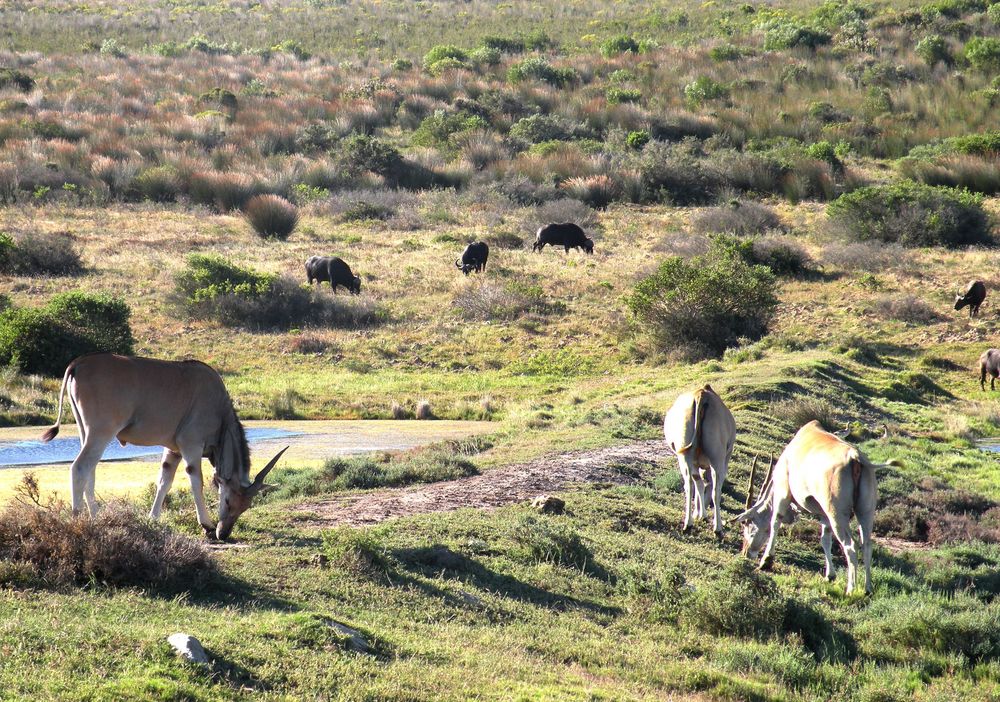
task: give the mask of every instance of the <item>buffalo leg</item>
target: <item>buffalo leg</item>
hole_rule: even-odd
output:
[[[166,448],[163,453],[161,465],[161,471],[156,493],[149,516],[154,519],[159,519],[165,499],[170,489],[176,473],[176,470],[181,459],[181,455]]]

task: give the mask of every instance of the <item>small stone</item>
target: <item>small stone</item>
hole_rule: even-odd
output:
[[[336,621],[330,620],[327,625],[341,636],[348,637],[347,646],[351,649],[359,652],[366,653],[371,652],[371,646],[360,632],[354,629]]]
[[[540,495],[532,500],[531,504],[533,508],[544,514],[563,514],[565,507],[565,501],[557,497],[546,495]]]
[[[466,591],[459,591],[458,596],[464,603],[473,607],[481,609],[485,609],[486,605],[480,598]]]
[[[168,641],[175,650],[177,654],[189,662],[201,664],[206,664],[210,662],[208,657],[201,643],[194,637],[185,633],[178,632],[173,634],[168,637]]]

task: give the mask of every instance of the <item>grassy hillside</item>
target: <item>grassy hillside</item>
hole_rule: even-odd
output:
[[[63,291],[108,294],[128,305],[136,354],[204,360],[220,370],[243,419],[409,418],[424,404],[435,418],[491,420],[488,436],[394,455],[319,462],[290,455],[272,476],[279,488],[243,516],[232,544],[205,554],[180,536],[198,537],[189,494],[178,489],[166,514],[167,536],[125,512],[109,511],[109,538],[80,543],[89,526],[5,479],[0,554],[0,699],[639,699],[816,700],[991,699],[999,693],[1000,491],[994,456],[978,450],[976,440],[1000,434],[996,400],[979,388],[977,359],[1000,332],[993,261],[1000,208],[1000,143],[995,122],[1000,56],[1000,5],[971,0],[924,3],[619,3],[149,2],[11,4],[0,15],[7,39],[0,57],[0,358],[0,423],[35,426],[53,421],[60,378],[18,371],[22,359],[63,348],[38,342],[10,356],[11,319],[38,319]],[[662,414],[679,392],[709,381],[735,412],[740,432],[723,506],[730,516],[742,506],[751,458],[778,451],[811,418],[840,429],[878,461],[898,457],[903,465],[880,472],[874,597],[845,597],[843,580],[823,581],[816,524],[803,522],[781,533],[774,575],[758,574],[740,557],[735,527],[720,546],[703,526],[682,534],[679,477],[667,455],[628,486],[583,485],[565,489],[566,515],[539,515],[524,505],[406,517],[359,530],[317,523],[314,497],[467,476],[542,457],[658,437]],[[732,248],[771,264],[778,303],[765,332],[709,357],[650,333],[628,309],[635,286],[671,256],[708,266],[721,233]],[[300,220],[287,240],[260,238],[242,212],[256,194],[277,194],[294,205]],[[197,563],[178,580],[150,582],[135,574],[145,537],[169,539]],[[361,296],[300,290],[311,255],[340,255],[362,279]],[[180,291],[194,254],[218,256],[263,285]],[[529,249],[536,228],[551,221],[579,221],[596,241],[595,254]],[[199,636],[216,662],[206,669],[183,664],[164,642],[177,629]],[[492,246],[487,273],[465,277],[453,265],[466,243],[479,238]],[[973,278],[985,281],[990,293],[978,319],[953,310],[954,298]],[[359,628],[373,651],[355,652],[330,621]],[[980,245],[946,248],[970,232]],[[98,470],[98,489],[122,475]],[[197,307],[217,292],[223,304]]]

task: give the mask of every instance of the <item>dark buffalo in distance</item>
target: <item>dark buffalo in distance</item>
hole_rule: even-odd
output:
[[[487,243],[480,241],[468,244],[460,259],[456,260],[455,265],[466,275],[473,271],[478,272],[485,271],[489,253],[489,247]]]
[[[980,307],[986,296],[986,289],[985,285],[982,281],[976,280],[970,282],[964,295],[956,296],[954,310],[960,310],[967,305],[970,307],[970,318],[974,316],[978,315]]]
[[[985,381],[988,373],[991,377],[990,382],[991,390],[995,390],[995,381],[1000,374],[1000,350],[992,348],[984,352],[979,358],[981,376],[980,381],[982,390],[985,390]]]
[[[587,237],[583,229],[575,223],[550,223],[538,229],[532,251],[541,252],[545,245],[558,246],[563,246],[567,254],[571,248],[581,248],[588,254],[593,254],[594,241]]]
[[[338,257],[324,257],[312,256],[306,261],[305,265],[309,284],[316,280],[318,285],[325,281],[330,283],[332,290],[336,293],[337,286],[343,286],[352,294],[360,294],[361,286],[361,280],[359,276],[354,275],[348,264]]]

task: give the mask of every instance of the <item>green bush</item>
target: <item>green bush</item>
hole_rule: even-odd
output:
[[[74,245],[72,236],[67,233],[52,233],[28,232],[12,235],[0,231],[0,273],[19,275],[48,274],[57,275],[70,275],[78,273],[84,268]]]
[[[569,140],[576,136],[577,128],[560,117],[547,115],[533,115],[517,121],[510,129],[510,136],[525,142],[533,144],[556,140],[562,141]]]
[[[721,240],[715,240],[706,254],[687,260],[674,256],[662,262],[655,272],[639,281],[624,301],[638,331],[649,336],[657,348],[677,351],[692,358],[718,355],[743,339],[756,340],[765,335],[778,303],[774,274],[765,266],[748,264],[743,256]]]
[[[362,134],[355,134],[344,141],[343,146],[344,157],[350,169],[356,172],[369,171],[385,177],[391,177],[398,175],[403,163],[403,157],[397,149],[381,140],[371,136]]]
[[[35,87],[35,82],[33,78],[22,71],[8,68],[4,68],[0,70],[0,88],[5,88],[12,87],[26,93],[31,91]]]
[[[712,60],[717,62],[734,61],[739,60],[743,54],[742,50],[738,47],[731,44],[723,44],[713,47],[709,52],[709,56]]]
[[[391,68],[396,71],[408,71],[412,69],[413,65],[412,61],[408,59],[404,58],[397,58],[392,61]]]
[[[517,83],[529,80],[538,80],[546,82],[557,87],[561,87],[577,81],[577,73],[571,68],[555,68],[546,59],[539,57],[530,57],[510,66],[507,73],[507,80],[511,83]]]
[[[719,182],[716,174],[705,168],[702,160],[682,148],[674,147],[659,141],[652,141],[644,147],[638,164],[644,199],[648,201],[668,202],[675,205],[686,205],[706,203],[712,200],[718,192]]]
[[[487,48],[510,54],[520,53],[525,50],[525,41],[519,38],[514,38],[499,36],[489,35],[483,37],[480,44],[483,48]]]
[[[149,168],[138,175],[134,180],[132,186],[140,198],[156,202],[168,202],[176,199],[181,187],[180,180],[176,169],[168,164]]]
[[[650,135],[648,131],[644,130],[630,131],[626,137],[626,143],[628,147],[639,152],[650,140]]]
[[[641,101],[642,97],[642,92],[637,89],[617,87],[609,87],[606,91],[606,98],[609,104],[633,103]]]
[[[500,64],[502,57],[502,52],[498,49],[490,47],[479,47],[470,52],[469,57],[470,61],[478,67],[483,66],[494,66]]]
[[[70,361],[80,355],[100,351],[133,354],[133,340],[129,324],[130,310],[123,301],[104,295],[71,292],[57,295],[43,308],[7,308],[0,316],[0,365],[9,365],[24,373],[61,376]]]
[[[689,105],[695,107],[700,105],[707,101],[729,97],[729,88],[707,76],[700,76],[696,79],[684,86],[684,91],[685,99]]]
[[[966,58],[973,67],[983,71],[990,72],[1000,71],[1000,38],[988,37],[976,37],[969,40],[965,46],[964,52]]]
[[[633,37],[626,35],[619,35],[605,40],[600,46],[601,55],[608,58],[624,53],[629,53],[638,54],[640,49],[640,45]]]
[[[448,71],[455,70],[462,70],[470,68],[469,64],[454,58],[448,57],[435,62],[427,67],[427,71],[433,76],[439,76]]]
[[[463,63],[467,60],[468,56],[466,51],[454,45],[435,45],[424,55],[423,64],[426,70],[440,61],[447,59],[452,59]]]
[[[764,23],[761,27],[765,32],[764,50],[784,50],[802,47],[814,50],[818,47],[832,43],[832,35],[828,32],[803,25],[788,20],[776,19]]]
[[[1000,25],[1000,2],[995,2],[989,6],[986,12],[988,19],[995,24]]]
[[[414,132],[411,138],[411,143],[418,146],[424,146],[447,149],[453,148],[452,137],[457,134],[477,129],[485,129],[489,126],[481,116],[464,113],[447,112],[443,110],[436,110],[433,114],[425,118]]]
[[[920,40],[915,47],[915,53],[929,66],[933,66],[942,62],[950,66],[954,61],[947,41],[939,35],[928,35]]]
[[[906,181],[894,184],[864,187],[841,196],[828,205],[828,217],[848,238],[858,241],[879,241],[912,247],[923,246],[939,246],[954,247],[992,243],[989,217],[983,207],[983,197],[964,190],[932,186]]]

